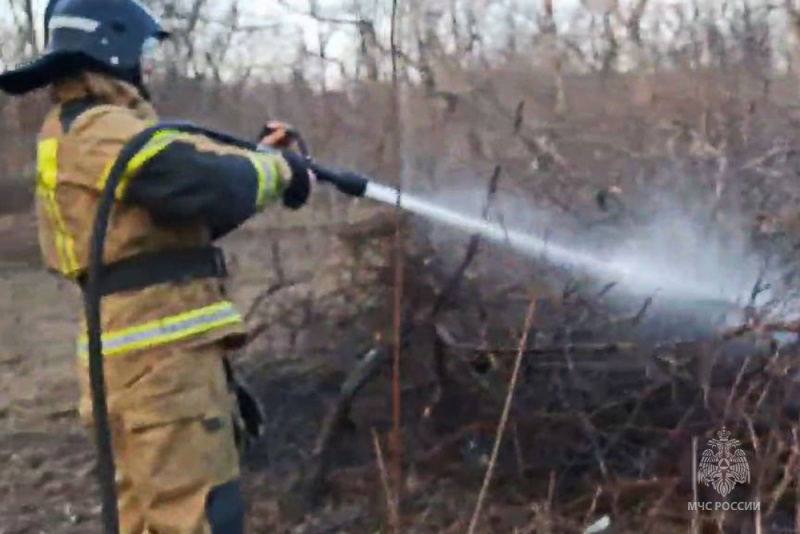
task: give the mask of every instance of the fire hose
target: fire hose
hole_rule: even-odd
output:
[[[105,187],[101,194],[91,236],[90,255],[84,292],[84,302],[87,326],[90,383],[93,408],[95,443],[97,451],[97,473],[101,495],[101,518],[104,534],[119,534],[119,523],[115,482],[115,469],[105,384],[102,340],[100,287],[103,274],[103,259],[108,226],[115,199],[115,192],[131,160],[157,132],[164,130],[203,135],[220,142],[250,150],[259,150],[258,144],[188,123],[170,123],[157,124],[142,131],[128,141],[111,167]],[[319,181],[329,183],[349,196],[363,196],[367,188],[368,179],[349,171],[337,171],[317,164],[311,161],[306,144],[296,131],[289,131],[297,142],[311,169]]]

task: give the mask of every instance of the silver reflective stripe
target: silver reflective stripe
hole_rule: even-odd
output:
[[[241,318],[238,312],[231,303],[223,307],[215,306],[206,313],[172,321],[166,320],[158,322],[149,328],[140,328],[134,327],[135,332],[115,334],[103,335],[102,344],[103,352],[122,351],[131,348],[140,348],[182,338],[189,335],[206,331],[206,329],[237,320]],[[78,353],[83,354],[88,353],[88,341],[78,343]]]
[[[100,24],[99,22],[89,18],[62,15],[52,17],[47,28],[51,31],[60,28],[72,29],[90,33],[94,32]]]

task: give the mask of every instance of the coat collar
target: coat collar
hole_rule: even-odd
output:
[[[144,120],[153,120],[157,118],[157,113],[153,107],[134,86],[126,82],[99,73],[83,73],[75,77],[54,83],[51,87],[51,99],[58,104],[63,104],[69,101],[89,97],[95,99],[98,103],[115,105],[125,107],[131,110],[139,117]]]

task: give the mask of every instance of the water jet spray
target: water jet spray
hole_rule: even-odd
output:
[[[653,272],[631,255],[620,254],[604,259],[595,254],[583,251],[482,218],[470,216],[455,210],[386,185],[380,184],[351,173],[332,173],[326,169],[317,169],[320,180],[329,182],[351,195],[368,198],[387,205],[396,206],[403,210],[469,234],[476,234],[487,240],[510,248],[526,256],[543,260],[553,265],[582,271],[594,280],[615,283],[618,290],[632,295],[649,296],[661,295],[666,300],[685,300],[712,303],[733,309],[740,309],[741,305],[735,297],[727,292],[706,283],[698,282],[676,273]]]

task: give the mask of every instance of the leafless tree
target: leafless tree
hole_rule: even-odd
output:
[[[24,57],[28,57],[37,53],[40,48],[37,33],[37,28],[39,24],[34,4],[34,0],[6,0],[7,6],[7,12],[11,19],[12,26],[11,30],[16,37],[13,41],[16,45],[13,50],[12,54],[17,58]]]

